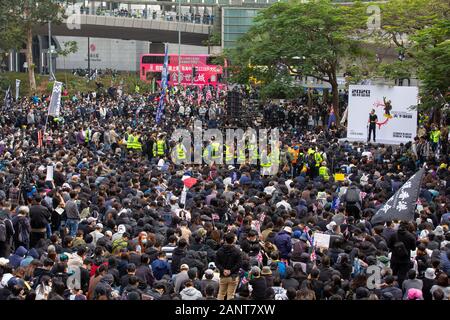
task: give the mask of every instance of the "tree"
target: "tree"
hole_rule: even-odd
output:
[[[21,29],[17,22],[10,19],[10,8],[8,7],[6,2],[2,1],[0,3],[0,63],[3,63],[5,59],[8,55],[10,50],[20,48],[21,44],[23,43],[24,37]]]
[[[417,32],[410,38],[415,42],[414,49],[417,59],[417,70],[421,83],[420,93],[421,99],[421,108],[427,110],[433,109],[436,111],[446,104],[450,102],[450,32],[450,20],[440,20],[433,25]],[[439,121],[441,117],[437,117],[433,120]],[[440,110],[434,114],[440,114]]]
[[[214,31],[209,35],[209,36],[207,40],[202,41],[202,44],[209,47],[210,46],[220,46],[221,44],[221,36],[220,32]]]
[[[416,75],[421,82],[420,88],[421,104],[421,109],[433,109],[448,102],[448,95],[450,79],[450,3],[446,0],[391,0],[381,6],[381,29],[374,36],[378,43],[383,46],[394,46],[399,53],[399,61],[381,64],[379,70],[385,78],[394,79],[409,78]]]
[[[78,50],[78,45],[76,41],[68,41],[64,43],[64,49],[61,49],[57,50],[57,54],[63,57],[65,81],[66,86],[68,85],[67,80],[67,76],[66,72],[65,61],[66,57],[70,55],[71,54],[76,53]]]
[[[2,0],[5,11],[9,13],[7,19],[13,26],[17,26],[22,34],[25,35],[26,51],[26,58],[28,66],[28,76],[30,91],[33,92],[36,88],[36,84],[34,72],[35,66],[33,62],[32,48],[33,30],[37,25],[42,25],[49,22],[54,23],[60,23],[64,17],[64,8],[52,0]]]
[[[266,85],[278,77],[283,77],[287,74],[293,75],[308,76],[327,82],[332,86],[333,104],[336,116],[339,117],[339,97],[337,75],[344,60],[364,56],[365,52],[362,48],[360,40],[366,37],[367,33],[360,31],[365,28],[367,19],[363,5],[359,3],[349,6],[336,5],[327,0],[316,0],[305,3],[298,1],[286,3],[277,3],[261,11],[256,18],[254,26],[238,41],[237,47],[229,52],[232,63],[236,65],[235,73],[239,81],[245,81],[241,77],[251,74]]]
[[[415,57],[413,49],[415,42],[411,35],[413,35],[418,31],[433,25],[437,20],[444,19],[448,19],[450,14],[450,6],[448,0],[391,0],[381,5],[381,28],[377,33],[378,40],[381,40],[383,44],[393,44],[399,49],[406,59]]]

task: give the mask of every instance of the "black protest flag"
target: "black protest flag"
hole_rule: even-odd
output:
[[[12,101],[12,97],[10,88],[9,86],[5,94],[4,104],[4,108],[5,110],[9,110],[11,107]]]
[[[416,207],[416,203],[419,196],[422,179],[425,172],[425,168],[421,168],[407,181],[397,191],[377,212],[372,218],[371,222],[374,224],[380,223],[386,221],[396,220],[405,221],[411,221],[414,217],[414,211]]]
[[[402,221],[411,221],[414,217],[414,213],[421,186],[422,179],[426,169],[423,167],[417,172],[405,183],[402,186],[376,213],[371,220],[371,224],[375,224],[387,221],[397,220]]]

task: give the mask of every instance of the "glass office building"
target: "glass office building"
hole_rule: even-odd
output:
[[[222,47],[225,49],[234,47],[237,39],[247,32],[251,26],[253,22],[254,17],[256,17],[257,13],[261,8],[232,7],[231,7],[222,7]]]

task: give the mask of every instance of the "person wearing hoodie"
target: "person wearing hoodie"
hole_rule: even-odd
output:
[[[396,232],[395,236],[391,237],[387,243],[389,248],[392,252],[391,261],[390,265],[393,271],[393,274],[397,276],[400,287],[401,286],[408,272],[411,268],[411,251],[416,250],[416,244],[415,237],[407,229],[408,224],[402,222],[399,227],[397,232]]]
[[[15,269],[19,267],[21,262],[25,257],[28,251],[25,247],[21,246],[16,249],[15,253],[10,255],[8,259],[9,259],[9,264]]]
[[[14,228],[14,247],[17,248],[22,246],[28,249],[30,242],[30,234],[31,230],[30,219],[28,218],[29,212],[29,208],[26,206],[21,206],[18,210],[18,214],[13,217],[11,221],[12,221]]]
[[[239,278],[238,274],[242,264],[242,258],[240,250],[234,245],[236,241],[236,235],[233,233],[227,233],[225,236],[225,243],[221,246],[217,252],[215,262],[217,267],[220,271],[220,275],[218,299],[223,301],[226,295],[228,300],[233,299],[238,284]]]
[[[281,231],[275,236],[274,243],[278,249],[280,254],[280,258],[283,260],[287,260],[290,258],[292,247],[291,235],[292,233],[292,228],[288,226],[285,226],[282,231]]]
[[[185,287],[180,293],[181,299],[184,300],[198,300],[202,298],[204,298],[203,297],[200,291],[195,288],[192,280],[187,280],[185,283]]]
[[[117,229],[117,232],[113,234],[112,238],[112,242],[113,242],[118,239],[122,238],[122,235],[126,232],[126,228],[124,224],[120,224]]]
[[[151,265],[154,276],[156,280],[160,280],[162,279],[164,275],[169,275],[171,278],[172,274],[170,263],[167,262],[167,260],[165,252],[160,252],[157,259],[153,261]]]
[[[38,260],[39,258],[39,254],[35,248],[31,248],[27,253],[26,257],[20,262],[20,266],[22,267],[26,267],[30,265],[33,260]]]
[[[293,231],[292,246],[291,261],[296,262],[300,262],[302,253],[307,252],[308,248],[307,243],[308,239],[306,233],[303,233],[299,230]]]
[[[154,276],[150,267],[150,257],[146,254],[142,254],[141,257],[141,265],[137,268],[136,272],[136,276],[150,287],[152,287],[154,282],[155,281]]]
[[[339,255],[336,264],[332,268],[340,272],[342,279],[347,280],[349,280],[352,272],[352,266],[349,261],[349,257],[347,253],[343,253]]]
[[[173,250],[171,260],[171,269],[173,274],[177,273],[181,265],[181,260],[186,256],[187,250],[187,241],[184,239],[180,239],[178,242],[178,246]]]

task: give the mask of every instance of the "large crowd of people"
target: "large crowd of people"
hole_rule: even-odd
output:
[[[170,88],[161,123],[154,122],[160,94],[78,94],[63,98],[60,117],[47,117],[49,97],[33,95],[12,103],[0,117],[0,300],[355,300],[448,300],[450,296],[450,176],[447,126],[431,126],[422,121],[417,136],[412,142],[398,146],[345,141],[345,130],[330,114],[326,101],[304,99],[264,102],[255,99],[255,93],[241,88],[244,104],[238,116],[227,111],[227,92],[210,88]],[[170,138],[175,129],[191,129],[195,120],[201,120],[205,128],[278,128],[280,132],[279,153],[268,164],[278,163],[279,171],[269,176],[262,169],[268,162],[254,153],[252,143],[230,154],[228,149],[213,140],[187,147],[202,149],[204,164],[193,164],[185,158],[188,150]],[[373,225],[370,217],[424,164],[426,168],[413,221],[389,221]],[[319,247],[313,242],[319,233],[330,235],[329,245]],[[380,279],[371,286],[370,266],[379,266]],[[218,164],[210,157],[218,155],[234,163]],[[173,154],[185,161],[174,163]],[[247,161],[237,161],[242,155]]]

